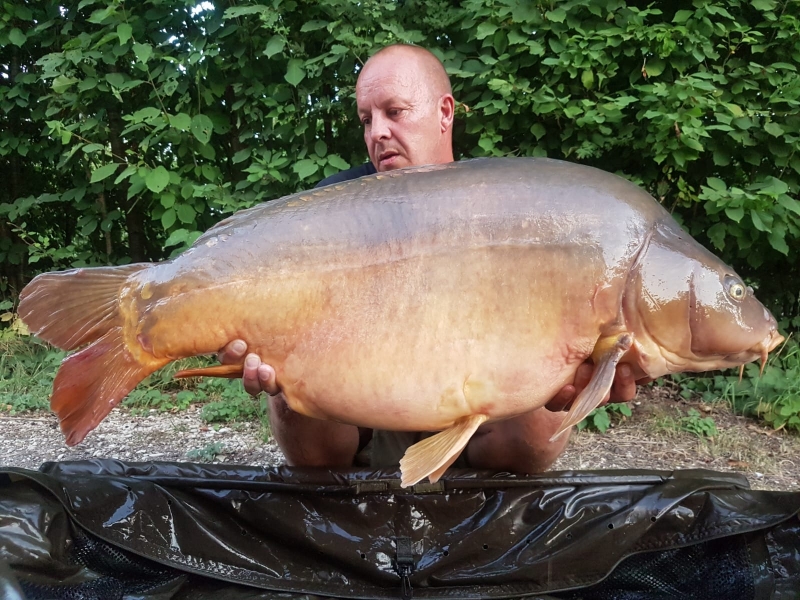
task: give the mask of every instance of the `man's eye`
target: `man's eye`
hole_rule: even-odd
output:
[[[365,118],[364,120],[363,118],[361,122],[363,126],[368,126],[370,123],[370,119]]]

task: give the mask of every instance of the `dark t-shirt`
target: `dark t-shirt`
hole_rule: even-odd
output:
[[[377,173],[376,169],[370,161],[367,163],[342,171],[324,179],[315,186],[317,188],[358,178],[363,176],[370,175]]]

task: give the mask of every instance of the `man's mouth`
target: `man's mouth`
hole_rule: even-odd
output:
[[[393,150],[388,150],[381,153],[378,158],[379,165],[390,165],[395,158],[400,156],[398,152]]]

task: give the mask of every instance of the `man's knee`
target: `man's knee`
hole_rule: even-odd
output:
[[[539,409],[516,418],[488,424],[483,431],[479,431],[467,447],[467,457],[471,467],[481,469],[506,470],[518,473],[537,473],[547,470],[564,451],[569,441],[570,432],[566,432],[553,442],[549,441],[563,420],[566,412],[552,412],[545,409]]]

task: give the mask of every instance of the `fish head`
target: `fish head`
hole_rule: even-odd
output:
[[[629,280],[634,289],[628,291],[628,305],[635,304],[633,321],[642,359],[639,363],[652,378],[671,372],[704,371],[737,367],[759,359],[763,370],[768,354],[783,341],[774,317],[755,296],[753,291],[735,271],[685,233],[674,228],[658,227],[640,256]]]

